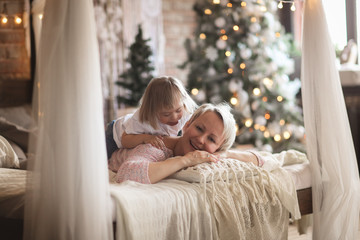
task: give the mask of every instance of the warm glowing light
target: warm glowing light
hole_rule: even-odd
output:
[[[43,14],[39,14],[38,16],[41,21],[43,18]]]
[[[3,17],[1,21],[4,25],[5,24],[8,22],[8,18],[7,17]]]
[[[196,88],[194,88],[191,90],[191,94],[195,96],[199,93],[199,90]]]
[[[281,141],[281,136],[278,134],[277,133],[274,137],[274,140],[277,142]]]
[[[231,52],[230,51],[226,51],[225,54],[227,57],[231,56]]]
[[[251,127],[251,126],[253,122],[253,120],[249,118],[249,120],[248,118],[245,122],[245,126],[247,127]]]
[[[225,41],[228,40],[228,39],[227,35],[223,35],[222,34],[221,39]]]
[[[220,4],[220,0],[213,0],[213,4]]]
[[[235,106],[236,105],[238,104],[238,99],[236,97],[232,97],[230,100],[230,103]]]
[[[289,131],[285,131],[283,134],[284,139],[289,139],[291,137],[291,133]]]
[[[233,69],[232,68],[228,68],[227,72],[230,74],[234,73],[233,72]]]
[[[286,120],[282,119],[279,121],[279,123],[281,126],[285,125],[285,121]]]
[[[265,131],[264,133],[264,137],[267,138],[271,137],[270,136],[270,132],[269,131]]]
[[[295,11],[296,10],[295,3],[296,2],[293,2],[291,8],[290,9],[291,11]]]
[[[211,15],[212,13],[213,12],[209,9],[205,9],[204,12],[206,15]]]
[[[15,23],[17,24],[21,24],[22,23],[22,19],[20,17],[16,16],[14,20]]]
[[[281,35],[280,32],[276,32],[275,35],[278,39]]]
[[[261,126],[260,129],[260,131],[264,132],[266,129],[266,127],[265,126]]]
[[[241,2],[241,7],[246,7],[247,3],[246,5],[246,2],[242,1],[244,2]]]
[[[246,64],[245,63],[241,63],[240,65],[240,69],[245,69],[246,68]]]
[[[266,6],[261,6],[260,9],[261,11],[266,12],[267,10]]]
[[[265,78],[264,77],[263,82],[268,88],[272,87],[273,83],[273,80],[269,78]]]
[[[262,99],[263,102],[267,102],[268,100],[268,99],[265,95]]]
[[[238,25],[234,25],[233,28],[234,31],[238,31],[239,30],[239,26]]]
[[[282,102],[283,101],[283,97],[279,95],[278,97],[277,95],[277,100],[278,102]]]
[[[202,33],[199,35],[200,39],[206,39],[206,35],[203,33]]]
[[[221,34],[225,34],[226,33],[225,29],[221,29],[220,32]]]
[[[253,23],[255,23],[257,21],[256,17],[251,17],[250,21]]]
[[[232,3],[227,3],[227,7],[231,8],[232,7]]]
[[[278,8],[281,9],[283,8],[283,2],[281,0],[278,5]]]
[[[269,115],[271,114],[267,113],[264,115],[265,119],[269,120],[271,116]]]
[[[261,92],[259,88],[255,88],[253,89],[253,93],[255,96],[259,96],[261,93]]]
[[[260,127],[260,125],[258,124],[254,124],[254,129],[258,130]]]

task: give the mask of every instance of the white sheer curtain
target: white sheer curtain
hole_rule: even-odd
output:
[[[124,9],[123,26],[123,35],[124,43],[125,47],[129,47],[134,41],[137,33],[138,28],[138,24],[142,24],[143,34],[145,39],[151,38],[148,43],[151,48],[153,52],[153,60],[155,69],[154,76],[163,74],[165,72],[164,67],[164,53],[165,39],[163,27],[162,0],[126,0],[122,2],[122,9]],[[125,57],[128,53],[128,49],[125,49]]]
[[[99,56],[97,43],[92,0],[46,0],[40,42],[37,58],[37,75],[39,87],[39,106],[38,133],[35,159],[30,162],[30,171],[25,206],[24,239],[34,239],[38,240],[47,239],[112,239],[111,211],[104,135]]]
[[[307,147],[307,153],[311,163],[312,179],[314,220],[313,231],[313,239],[357,239],[360,200],[359,195],[360,187],[357,163],[342,91],[337,68],[335,62],[335,50],[330,38],[327,24],[321,0],[306,0],[303,19],[302,52],[302,97],[305,123]]]

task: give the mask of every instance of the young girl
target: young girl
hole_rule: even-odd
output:
[[[155,147],[162,148],[165,146],[162,140],[162,136],[175,136],[179,135],[181,130],[197,106],[196,104],[188,94],[182,83],[176,78],[164,76],[165,77],[154,78],[151,80],[142,97],[140,108],[133,114],[128,114],[113,121],[109,124],[106,130],[106,141],[108,160],[113,152],[119,148],[132,148],[140,144],[149,143]]]

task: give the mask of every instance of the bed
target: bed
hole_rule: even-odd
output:
[[[312,212],[311,195],[311,181],[308,161],[291,151],[286,153],[276,155],[281,167],[266,180],[266,173],[260,172],[254,165],[251,171],[255,171],[254,177],[244,180],[242,186],[237,188],[230,184],[232,178],[215,184],[208,181],[202,181],[198,173],[184,171],[153,185],[146,185],[128,181],[118,185],[112,181],[112,172],[109,172],[110,190],[113,206],[114,233],[117,239],[147,239],[182,239],[186,238],[195,239],[218,239],[228,239],[235,236],[236,239],[246,239],[253,238],[255,233],[258,239],[280,239],[287,239],[287,232],[289,217],[295,219]],[[18,163],[0,168],[0,220],[2,231],[8,239],[22,239],[22,234],[26,178],[26,155],[18,151],[27,147],[20,139],[28,137],[28,133],[31,129],[31,124],[27,124],[25,115],[29,112],[20,106],[8,116],[21,115],[22,122],[11,124],[12,119],[0,119],[2,124],[2,131],[7,137],[18,157]],[[273,187],[285,181],[283,189],[275,189],[271,195],[270,182],[273,182]],[[220,199],[232,196],[226,202]],[[252,187],[246,186],[247,182],[254,185]],[[251,195],[254,189],[258,194]],[[233,196],[247,196],[245,198]],[[136,231],[139,227],[143,231]],[[4,124],[11,125],[5,128]],[[254,200],[257,204],[251,204]],[[287,200],[292,198],[292,202]],[[157,217],[161,213],[161,218]]]

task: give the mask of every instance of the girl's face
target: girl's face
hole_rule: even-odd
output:
[[[183,103],[182,102],[172,107],[174,108],[164,109],[160,110],[157,115],[159,120],[162,124],[173,126],[177,125],[179,120],[182,118],[184,109]]]
[[[181,140],[183,153],[184,155],[191,151],[197,150],[201,150],[206,151],[210,153],[214,153],[220,147],[224,140],[223,134],[224,128],[223,121],[215,112],[209,111],[196,118],[192,123],[187,123],[184,127],[184,132],[183,136]]]

